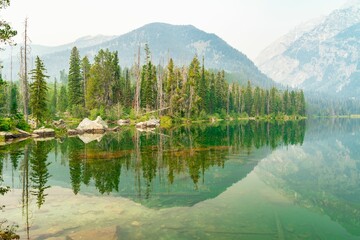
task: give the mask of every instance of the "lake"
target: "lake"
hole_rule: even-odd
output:
[[[11,190],[0,197],[0,204],[5,206],[0,213],[0,220],[8,220],[2,226],[13,224],[19,225],[15,232],[23,239],[323,239],[360,239],[360,119],[322,119],[281,123],[249,122],[223,122],[213,125],[197,125],[177,127],[172,129],[160,129],[150,132],[140,132],[131,127],[122,129],[117,133],[102,135],[92,135],[44,141],[29,140],[0,147],[0,173],[3,179],[1,186],[9,186]]]

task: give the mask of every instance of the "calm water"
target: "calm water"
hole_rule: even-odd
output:
[[[0,197],[0,205],[5,205],[0,218],[19,225],[17,232],[24,239],[268,239],[360,239],[360,120],[341,119],[337,120],[313,120],[305,122],[293,122],[268,124],[255,122],[183,127],[152,132],[138,132],[130,127],[115,134],[76,137],[59,140],[39,141],[32,140],[0,147],[0,173],[3,178],[2,186],[10,186],[11,191]]]

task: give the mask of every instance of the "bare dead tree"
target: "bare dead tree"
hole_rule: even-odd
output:
[[[136,115],[139,115],[140,107],[140,90],[141,86],[140,71],[140,45],[138,48],[137,62],[135,64],[135,72],[136,82],[135,99],[135,107]]]
[[[28,123],[28,106],[29,102],[28,79],[28,74],[27,76],[28,71],[27,67],[29,50],[30,50],[28,43],[29,40],[27,32],[28,24],[28,20],[26,17],[25,22],[24,43],[24,47],[22,48],[20,53],[21,59],[20,78],[21,76],[22,86],[23,106],[23,111],[26,123],[27,121]]]

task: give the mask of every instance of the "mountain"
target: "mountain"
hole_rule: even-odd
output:
[[[97,44],[90,44],[89,46],[77,45],[82,56],[86,55],[92,60],[100,49],[108,49],[111,51],[118,51],[120,60],[121,67],[130,67],[134,64],[136,54],[140,45],[142,65],[144,58],[144,47],[146,43],[149,45],[152,57],[152,61],[156,64],[166,65],[169,57],[173,58],[175,64],[180,66],[189,64],[196,53],[200,59],[204,57],[206,68],[224,70],[235,75],[237,80],[241,82],[245,82],[251,80],[254,84],[262,86],[269,86],[274,85],[273,81],[259,71],[252,61],[243,54],[228,44],[223,40],[214,34],[210,34],[200,30],[190,25],[173,25],[162,23],[151,23],[125,34],[106,41],[102,41]],[[53,48],[49,53],[48,49],[43,50],[44,54],[40,54],[50,75],[57,76],[62,69],[68,70],[68,65],[70,53],[70,46],[59,48]],[[10,64],[6,60],[3,65]]]
[[[359,98],[360,88],[360,41],[360,1],[356,0],[333,12],[324,18],[316,20],[300,26],[271,45],[259,54],[255,61],[260,70],[266,74],[275,81],[293,87],[297,87],[347,98]]]
[[[30,50],[31,55],[36,56],[38,55],[41,56],[52,53],[62,51],[71,51],[72,47],[76,46],[80,48],[88,47],[99,44],[103,42],[108,41],[116,37],[117,36],[111,36],[98,35],[94,36],[86,36],[78,39],[73,42],[66,44],[58,46],[46,46],[35,44],[30,45],[31,51]],[[13,46],[11,51],[11,47],[7,46],[1,54],[1,59],[6,60],[10,57],[11,53],[12,50],[13,54],[13,58],[19,55],[21,44],[16,44],[18,45]]]

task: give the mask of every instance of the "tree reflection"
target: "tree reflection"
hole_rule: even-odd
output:
[[[71,185],[75,194],[79,192],[82,184],[89,185],[93,183],[101,194],[119,191],[120,178],[122,169],[126,171],[133,171],[135,177],[134,185],[137,190],[138,197],[144,196],[146,199],[150,197],[155,178],[159,178],[160,182],[166,181],[169,185],[173,184],[177,177],[185,174],[191,178],[196,190],[199,183],[204,183],[205,172],[213,166],[225,167],[225,159],[228,154],[238,154],[243,152],[249,154],[256,150],[267,146],[273,149],[280,145],[297,144],[303,144],[305,132],[305,121],[287,122],[261,122],[247,121],[208,127],[202,126],[183,127],[167,130],[160,130],[155,133],[141,133],[130,129],[126,129],[115,135],[105,135],[101,141],[85,144],[76,138],[66,139],[60,146],[61,151],[68,155]],[[67,152],[63,150],[63,144],[67,146]]]
[[[48,180],[51,176],[48,171],[48,167],[50,164],[47,159],[47,156],[54,144],[47,142],[35,142],[32,147],[31,155],[30,160],[31,171],[30,175],[30,179],[32,182],[32,187],[31,194],[36,196],[38,209],[44,204],[46,195],[45,190],[51,187],[47,184]]]

